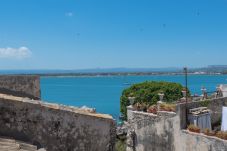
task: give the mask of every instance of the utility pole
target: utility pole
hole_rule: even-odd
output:
[[[188,70],[187,67],[184,67],[185,80],[186,94],[186,99],[185,97],[186,101],[186,105],[185,103],[186,111],[186,126],[188,123],[188,113],[187,104],[188,98],[187,100],[188,90],[188,76],[187,78],[188,74]]]
[[[184,67],[185,78],[185,82],[186,92],[186,106],[187,104],[187,100],[188,86],[188,71],[187,67]]]

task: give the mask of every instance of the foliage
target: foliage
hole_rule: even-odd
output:
[[[216,133],[216,137],[226,140],[227,140],[227,132],[221,131],[220,131]]]
[[[188,127],[188,130],[192,132],[200,133],[200,128],[192,124],[191,123]]]
[[[125,140],[123,140],[117,139],[115,145],[115,150],[118,151],[126,151],[126,144]]]
[[[175,112],[176,110],[176,104],[164,103],[160,105],[160,110],[165,111]]]
[[[208,107],[209,103],[210,105],[210,100],[202,100],[204,101],[200,101],[200,105],[204,107]]]
[[[164,98],[163,100],[168,103],[170,103],[178,100],[183,97],[182,93],[183,87],[181,84],[168,82],[154,82],[156,81],[148,82],[149,81],[133,85],[130,87],[124,90],[122,93],[120,104],[121,106],[121,112],[127,119],[127,109],[126,107],[130,105],[130,101],[129,101],[128,97],[135,97],[135,101],[134,104],[139,103],[141,104],[144,103],[149,106],[156,104],[159,99],[158,93],[163,92],[164,94]],[[190,95],[190,93],[188,90],[188,95]]]
[[[215,136],[215,132],[210,130],[210,129],[207,128],[203,130],[203,133],[208,136]]]
[[[155,105],[153,105],[151,106],[147,109],[148,114],[149,113],[157,114],[157,106]]]
[[[204,131],[203,129],[203,133],[208,136],[215,136],[221,139],[227,140],[227,132],[225,131],[219,131],[215,133],[215,132],[208,129],[205,129]]]
[[[142,111],[146,112],[149,106],[147,104],[143,103],[140,103],[138,102],[134,104],[133,107],[134,109],[138,111]]]

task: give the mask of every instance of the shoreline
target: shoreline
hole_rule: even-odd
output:
[[[55,77],[59,78],[70,77],[109,77],[126,76],[184,76],[184,73],[176,72],[157,72],[159,73],[151,72],[146,73],[144,72],[123,72],[119,73],[47,73],[43,74],[35,73],[29,73],[13,74],[1,74],[0,72],[0,76],[15,75],[26,75],[30,76],[33,75],[37,75],[41,77]],[[190,72],[192,73],[188,73],[188,75],[215,75],[219,76],[223,75],[227,75],[227,74],[219,73],[194,73]]]

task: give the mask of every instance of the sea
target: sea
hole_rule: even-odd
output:
[[[44,101],[53,103],[57,103],[67,105],[80,107],[85,106],[95,108],[97,112],[102,113],[108,114],[112,115],[114,119],[118,119],[120,112],[120,98],[123,90],[129,87],[133,84],[142,82],[147,81],[164,81],[182,83],[180,84],[185,85],[185,77],[182,75],[155,75],[153,76],[104,76],[70,77],[41,77],[41,97]],[[204,87],[206,88],[208,92],[214,92],[219,84],[227,84],[227,75],[188,75],[188,86],[192,94],[201,94],[201,88]]]

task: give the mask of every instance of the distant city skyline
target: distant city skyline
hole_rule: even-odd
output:
[[[227,47],[226,40],[227,42],[227,0],[193,0],[189,1],[175,0],[170,1],[168,0],[152,1],[144,0],[75,0],[19,0],[2,0],[0,3],[0,70],[25,69],[64,69],[69,70],[103,68],[152,68],[179,67],[187,66],[192,68],[201,67],[205,67],[209,65],[226,65]]]

